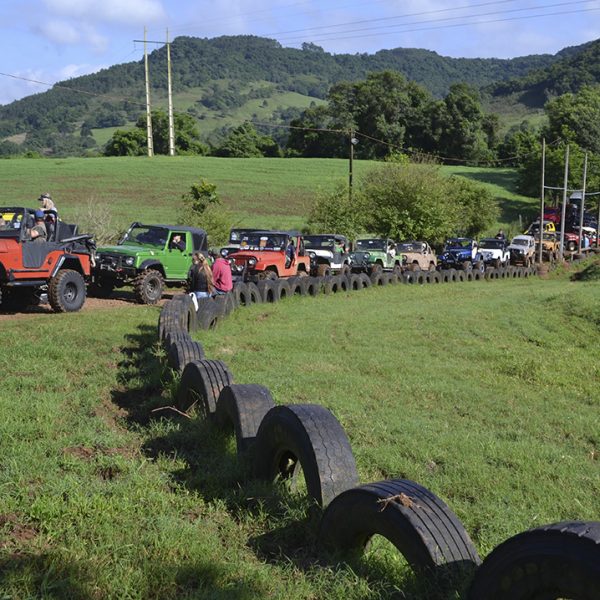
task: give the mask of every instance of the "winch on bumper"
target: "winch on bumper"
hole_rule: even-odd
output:
[[[94,272],[97,277],[108,278],[125,281],[135,278],[138,272],[135,266],[136,257],[117,254],[106,254],[102,253],[97,255],[96,260],[96,264]]]

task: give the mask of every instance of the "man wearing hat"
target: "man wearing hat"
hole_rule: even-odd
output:
[[[44,211],[39,209],[35,211],[35,224],[28,232],[31,240],[35,242],[45,242],[47,239],[47,231],[46,226],[44,220]]]
[[[55,204],[52,200],[51,195],[48,193],[44,193],[37,199],[42,202],[41,203],[41,209],[45,211],[50,210],[56,210]]]

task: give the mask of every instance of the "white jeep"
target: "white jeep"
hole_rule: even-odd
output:
[[[349,242],[347,238],[341,235],[335,234],[319,234],[317,235],[307,235],[303,236],[305,250],[311,260],[311,274],[318,276],[323,276],[340,273],[346,273],[350,272]]]
[[[508,266],[510,263],[510,255],[509,244],[506,239],[490,238],[485,238],[480,240],[479,245],[479,249],[483,260],[485,264],[498,268],[504,266]]]

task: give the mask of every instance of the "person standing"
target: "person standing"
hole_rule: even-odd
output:
[[[212,268],[213,277],[214,293],[213,295],[224,294],[232,291],[233,287],[231,268],[228,260],[219,255],[217,257],[213,252],[214,262]]]
[[[190,270],[189,278],[190,280],[190,292],[194,293],[197,299],[210,297],[214,289],[213,282],[213,274],[210,266],[206,258],[203,254],[197,252],[193,254],[192,259],[193,264]]]
[[[56,211],[56,207],[49,193],[43,193],[38,199],[41,203],[41,210],[45,211],[52,210]]]

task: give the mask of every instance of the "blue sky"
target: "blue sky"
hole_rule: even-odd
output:
[[[171,39],[180,35],[211,37],[222,35],[251,34],[275,38],[286,47],[299,47],[303,41],[313,42],[334,53],[374,52],[384,48],[407,47],[425,48],[450,57],[495,57],[506,58],[536,53],[554,53],[563,48],[600,38],[600,0],[280,0],[81,0],[0,0],[0,73],[0,105],[27,95],[45,91],[49,87],[26,79],[50,84],[113,65],[143,58],[143,45],[132,40],[143,39],[144,25],[148,30],[148,40],[164,40],[167,27]]]

